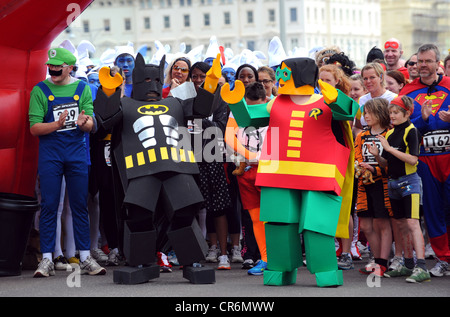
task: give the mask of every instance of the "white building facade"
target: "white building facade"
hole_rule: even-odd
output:
[[[266,53],[269,42],[275,35],[282,39],[284,48],[287,53],[297,48],[304,48],[308,51],[315,47],[338,46],[359,66],[363,66],[368,51],[375,45],[381,46],[380,5],[379,0],[208,0],[95,0],[52,44],[57,45],[67,38],[76,46],[81,40],[87,40],[94,44],[97,50],[93,57],[98,58],[106,49],[132,42],[136,49],[144,45],[148,45],[150,57],[154,52],[156,40],[171,47],[171,53],[179,52],[180,44],[184,43],[187,51],[200,45],[208,47],[211,36],[216,36],[219,44],[238,54],[244,49],[257,50]]]

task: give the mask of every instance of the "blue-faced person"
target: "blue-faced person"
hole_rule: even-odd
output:
[[[123,54],[118,55],[114,63],[117,66],[122,69],[125,76],[125,95],[129,97],[131,96],[132,88],[132,74],[135,67],[135,60],[133,56],[131,54],[127,53],[123,53]]]
[[[90,85],[91,84],[97,87],[97,89],[100,85],[99,76],[98,72],[94,71],[92,71],[87,74],[87,78]]]
[[[222,76],[225,78],[226,82],[230,84],[230,88],[233,89],[234,87],[235,78],[236,74],[236,70],[232,67],[230,67],[225,64],[225,65],[222,70]]]

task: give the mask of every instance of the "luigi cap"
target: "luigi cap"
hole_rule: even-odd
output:
[[[64,48],[59,47],[57,48],[53,48],[48,51],[48,55],[49,59],[46,63],[46,64],[55,65],[61,65],[65,63],[68,65],[75,65],[77,58],[68,50]]]

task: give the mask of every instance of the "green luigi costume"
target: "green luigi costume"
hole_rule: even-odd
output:
[[[68,115],[64,126],[58,130],[46,135],[39,136],[39,148],[38,171],[40,182],[41,196],[40,239],[41,253],[47,253],[54,252],[56,232],[57,212],[60,196],[62,177],[64,176],[66,181],[70,205],[72,211],[75,242],[77,250],[90,250],[89,226],[87,206],[88,184],[88,155],[85,140],[85,134],[77,125],[78,116],[83,109],[86,115],[93,116],[93,105],[90,88],[85,82],[71,78],[70,82],[65,85],[57,85],[49,78],[35,85],[31,93],[29,113],[30,127],[37,123],[48,123],[57,120],[62,113],[67,109]],[[45,64],[58,66],[72,65],[76,64],[76,57],[69,51],[63,48],[53,48],[48,51],[49,60]],[[51,76],[58,76],[62,75],[62,69],[57,71],[48,69]]]

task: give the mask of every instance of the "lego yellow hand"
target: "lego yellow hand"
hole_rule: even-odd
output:
[[[220,54],[217,54],[217,56],[213,61],[212,65],[209,71],[207,72],[206,77],[204,84],[204,89],[211,93],[214,93],[217,87],[218,82],[221,76]]]
[[[338,92],[334,87],[327,83],[319,79],[318,82],[321,91],[325,101],[328,104],[334,103],[336,101],[338,96]]]
[[[229,104],[235,104],[242,100],[244,98],[245,92],[245,87],[243,83],[239,80],[236,80],[234,84],[234,88],[231,92],[229,83],[225,83],[222,87],[221,92],[221,96],[223,100]]]
[[[118,73],[117,72],[113,78],[110,73],[110,68],[105,66],[106,67],[102,67],[99,71],[99,80],[101,84],[102,88],[102,89],[107,96],[110,96],[115,92],[116,88],[123,84],[123,77]]]

